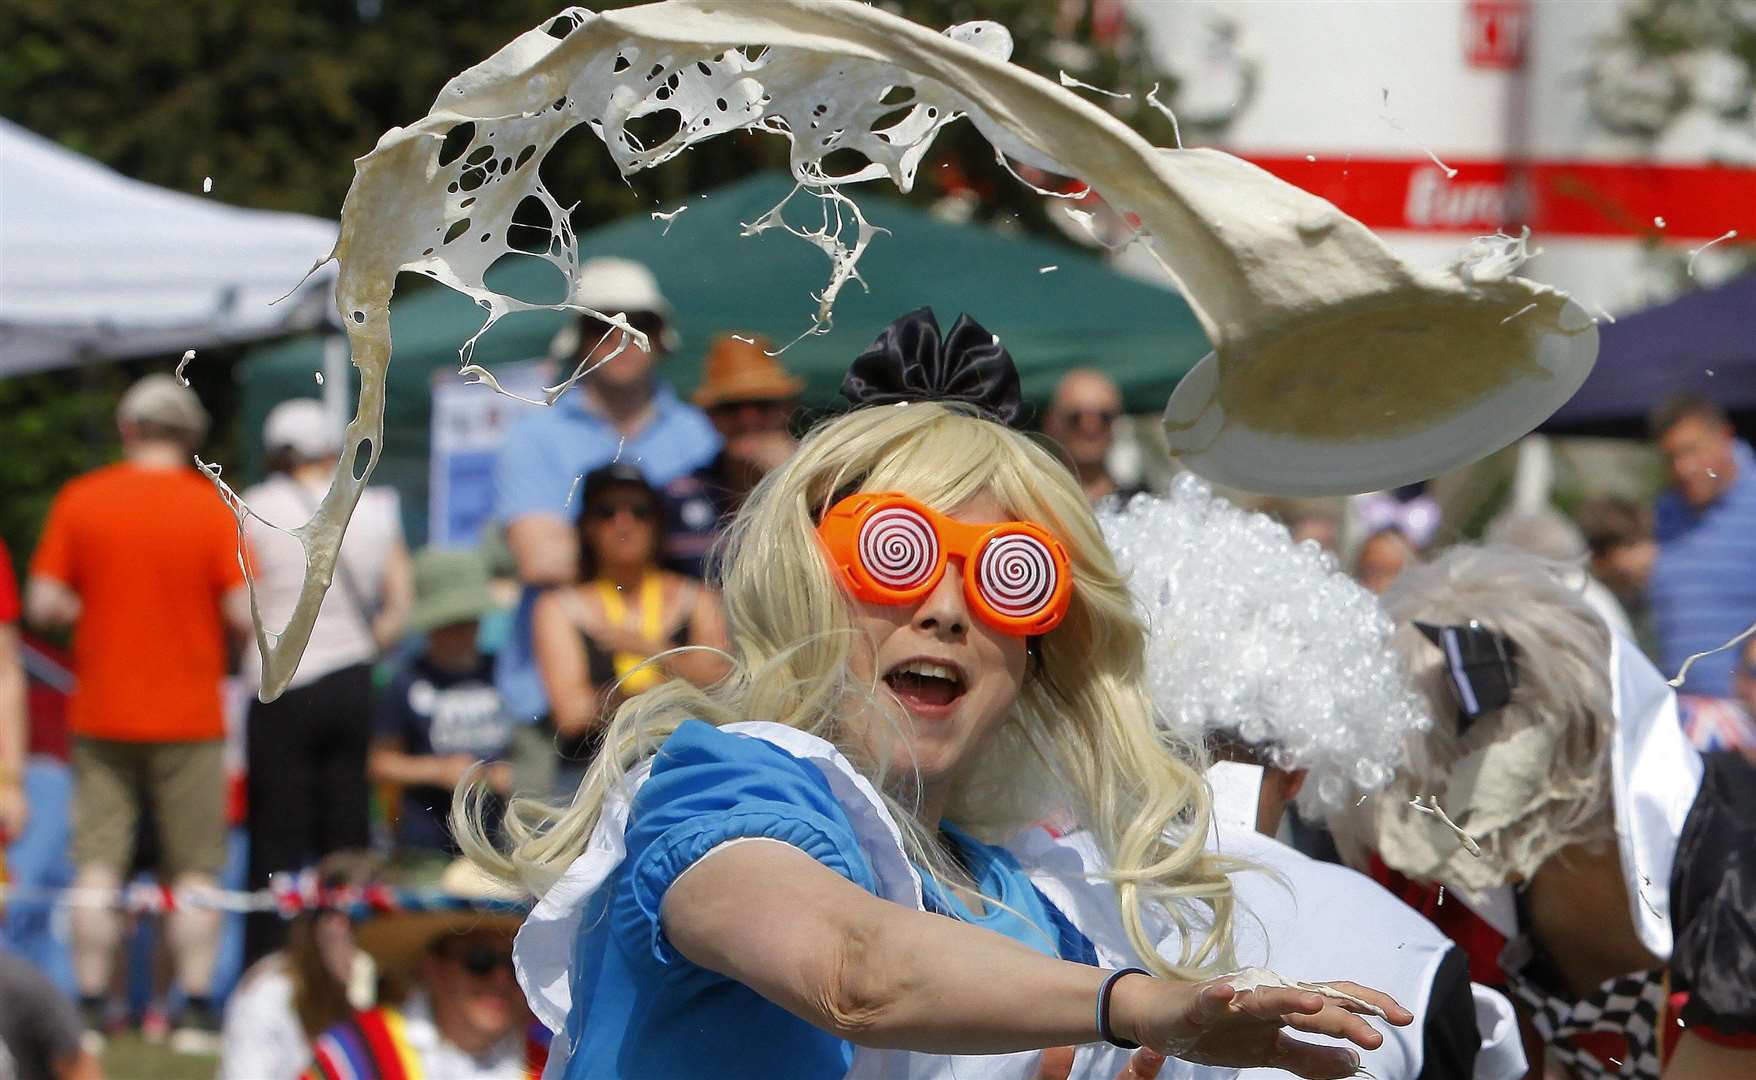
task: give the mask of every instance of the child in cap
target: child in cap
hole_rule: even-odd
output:
[[[447,858],[456,851],[445,822],[453,791],[466,772],[480,761],[488,761],[486,780],[500,794],[511,786],[511,768],[501,759],[511,738],[511,722],[493,682],[493,659],[477,647],[478,622],[495,609],[486,562],[474,551],[428,549],[415,557],[415,602],[409,618],[410,630],[425,635],[424,647],[396,673],[377,701],[368,767],[373,783],[401,786],[395,833],[396,846],[408,857],[429,854]]]

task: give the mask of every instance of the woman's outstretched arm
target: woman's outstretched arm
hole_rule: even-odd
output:
[[[662,901],[661,923],[670,943],[688,960],[746,985],[797,1016],[857,1045],[949,1054],[995,1054],[1098,1041],[1094,1008],[1105,970],[1046,957],[997,933],[877,898],[793,847],[769,840],[719,847],[675,880]],[[1345,1049],[1298,1042],[1284,1036],[1282,1025],[1350,1040],[1371,1049],[1383,1039],[1366,1021],[1315,993],[1271,988],[1234,996],[1229,987],[1131,976],[1116,983],[1110,1015],[1114,1034],[1189,1060],[1222,1065],[1273,1065],[1311,1078],[1351,1076],[1358,1059]],[[1413,1017],[1387,997],[1363,988],[1349,989],[1384,1008],[1393,1023],[1407,1024]]]

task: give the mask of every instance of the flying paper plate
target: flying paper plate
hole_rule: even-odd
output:
[[[1378,312],[1351,312],[1276,338],[1207,356],[1182,379],[1167,403],[1164,418],[1171,454],[1192,471],[1216,483],[1265,494],[1314,497],[1380,490],[1426,479],[1493,453],[1534,429],[1575,393],[1595,363],[1598,340],[1594,319],[1562,293],[1509,292],[1505,301],[1431,289],[1387,299]]]

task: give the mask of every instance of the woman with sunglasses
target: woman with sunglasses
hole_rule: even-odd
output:
[[[1386,996],[1347,983],[1349,998],[1252,981],[1205,980],[1228,959],[1232,905],[1224,860],[1203,851],[1210,799],[1183,750],[1155,733],[1145,682],[1144,631],[1078,484],[1047,451],[1007,425],[1020,412],[1017,374],[999,339],[965,316],[945,336],[924,308],[895,321],[853,365],[842,391],[862,407],[819,428],[751,494],[729,531],[724,592],[737,662],[729,678],[707,691],[679,679],[623,704],[609,724],[605,747],[567,807],[514,802],[504,826],[507,851],[492,848],[465,798],[453,808],[467,851],[485,867],[540,894],[516,952],[533,1009],[557,1034],[560,1077],[962,1077],[1153,1077],[1173,1054],[1169,1076],[1196,1076],[1193,1064],[1273,1064],[1309,1078],[1352,1076],[1358,1059],[1348,1049],[1290,1038],[1289,1027],[1377,1047],[1383,1037],[1351,1010],[1379,1012],[1398,1025],[1411,1017]],[[1108,871],[1089,879],[1080,860],[1084,849],[1101,851]],[[1029,826],[1053,818],[1058,834]]]
[[[577,785],[580,769],[596,754],[605,721],[622,702],[675,677],[706,687],[725,674],[726,629],[717,595],[703,584],[660,567],[659,558],[662,522],[662,499],[635,465],[614,462],[584,476],[578,518],[579,584],[554,588],[539,599],[532,614],[536,659],[551,709],[550,718],[559,741],[567,790]]]

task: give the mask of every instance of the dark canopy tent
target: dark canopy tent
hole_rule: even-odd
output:
[[[1004,340],[1019,366],[1026,398],[1041,405],[1061,373],[1076,366],[1098,366],[1118,381],[1131,411],[1157,411],[1181,376],[1210,349],[1196,318],[1175,292],[1118,274],[1090,255],[1039,239],[938,220],[899,201],[855,190],[866,218],[882,229],[858,266],[871,291],[851,281],[839,296],[831,333],[798,342],[780,361],[808,380],[807,404],[830,406],[849,361],[895,316],[922,304],[933,305],[945,329],[964,310]],[[675,311],[683,343],[662,374],[685,396],[698,384],[703,349],[721,331],[761,333],[782,344],[804,330],[829,270],[826,258],[804,241],[774,231],[742,238],[741,224],[755,221],[784,197],[793,184],[786,176],[766,173],[691,199],[669,227],[642,214],[580,235],[582,258],[611,255],[637,259],[650,267]],[[435,373],[456,372],[459,346],[480,326],[483,312],[464,296],[405,277],[392,313],[394,352],[390,367],[384,454],[374,480],[398,487],[412,533],[424,537],[430,391]],[[287,397],[320,395],[312,374],[323,369],[322,336],[310,335],[255,353],[243,363],[245,443],[253,448],[266,410]],[[486,366],[543,356],[567,316],[547,311],[510,315],[479,341],[473,358]],[[489,282],[504,293],[534,302],[558,299],[562,280],[547,262],[512,254],[490,272]],[[822,219],[816,198],[801,192],[786,212],[789,223],[814,229]]]
[[[1756,417],[1756,274],[1747,274],[1724,285],[1702,290],[1600,327],[1600,353],[1594,370],[1579,391],[1545,424],[1545,431],[1642,436],[1647,412],[1670,395],[1689,391],[1714,401],[1747,423]]]

